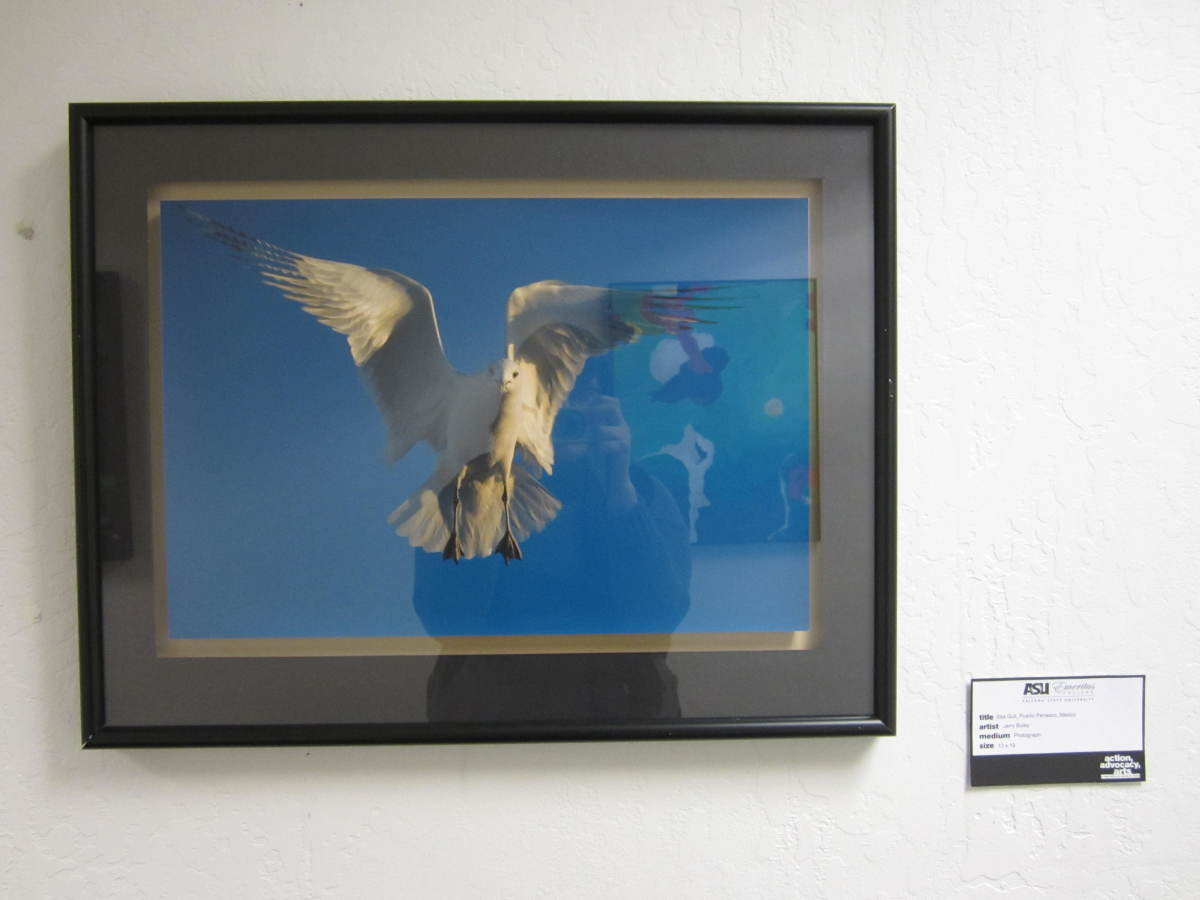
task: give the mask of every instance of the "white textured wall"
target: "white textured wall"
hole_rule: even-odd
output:
[[[16,897],[767,896],[1197,897],[1200,871],[1198,592],[1200,576],[1200,5],[1195,0],[1092,3],[702,0],[690,3],[442,0],[99,2],[1,0],[0,14],[0,585],[0,895]],[[900,476],[901,734],[897,739],[432,748],[231,749],[85,753],[78,750],[68,309],[66,104],[69,100],[467,98],[886,100],[900,104]],[[972,675],[1147,673],[1148,784],[975,790],[965,789],[965,684]]]

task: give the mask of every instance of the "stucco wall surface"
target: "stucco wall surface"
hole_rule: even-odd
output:
[[[15,897],[356,897],[431,896],[1196,897],[1200,878],[1200,672],[1196,591],[1200,578],[1200,8],[1194,1],[965,3],[880,0],[570,3],[388,0],[3,3],[0,24],[0,540],[0,895]],[[900,736],[890,739],[472,747],[79,751],[75,636],[66,137],[67,101],[281,99],[740,99],[898,102],[900,173]],[[972,790],[965,787],[965,685],[972,675],[1146,673],[1148,784]]]

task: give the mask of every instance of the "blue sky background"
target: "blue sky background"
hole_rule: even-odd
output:
[[[261,281],[255,268],[204,234],[183,213],[189,207],[246,233],[297,252],[403,272],[428,286],[434,297],[447,358],[463,371],[475,371],[504,354],[505,299],[514,287],[546,278],[593,284],[803,279],[808,277],[807,203],[803,200],[584,199],[171,201],[162,205],[162,324],[169,623],[172,637],[267,637],[425,634],[412,608],[413,549],[387,525],[387,516],[427,476],[433,457],[422,445],[391,467],[384,462],[385,429],[349,355],[345,340]],[[807,577],[795,583],[759,586],[754,597],[704,615],[706,631],[793,629],[807,626]],[[735,311],[766,359],[790,354],[797,372],[808,370],[803,336],[775,325],[782,315],[773,300]],[[788,409],[797,443],[807,444],[807,410]],[[720,323],[736,344],[737,318],[730,312]],[[581,617],[591,631],[604,621],[593,611]],[[492,558],[464,562],[461,567],[502,565]],[[796,559],[807,561],[807,548],[794,544]],[[536,566],[530,551],[521,566]],[[732,365],[725,383],[737,384]]]

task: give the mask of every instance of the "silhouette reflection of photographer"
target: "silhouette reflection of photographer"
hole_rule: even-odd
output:
[[[630,430],[617,399],[604,394],[590,363],[555,422],[555,471],[543,481],[564,506],[543,532],[524,541],[525,557],[505,567],[497,556],[454,563],[417,550],[414,595],[415,609],[431,635],[669,633],[676,629],[688,610],[691,567],[687,525],[673,496],[660,481],[630,461]],[[539,655],[442,655],[437,659],[427,685],[427,711],[430,721],[513,721],[677,718],[680,713],[675,675],[665,665],[665,653],[609,653],[583,652]]]

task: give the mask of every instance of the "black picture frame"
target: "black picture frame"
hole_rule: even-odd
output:
[[[587,102],[73,103],[70,113],[74,379],[82,729],[84,747],[317,744],[638,739],[894,734],[896,725],[896,267],[895,106],[887,104]],[[470,710],[438,719],[423,709],[431,658],[362,651],[292,656],[165,655],[157,641],[155,543],[162,543],[153,462],[160,391],[153,356],[154,241],[145,209],[156,184],[175,183],[485,177],[520,178],[812,180],[822,185],[824,264],[816,290],[821,478],[821,639],[806,649],[703,649],[687,652],[521,653],[457,655],[480,666],[471,685],[507,681],[519,702],[499,713],[486,696]],[[649,661],[669,669],[679,706],[623,715],[579,700],[616,678],[636,693]]]

